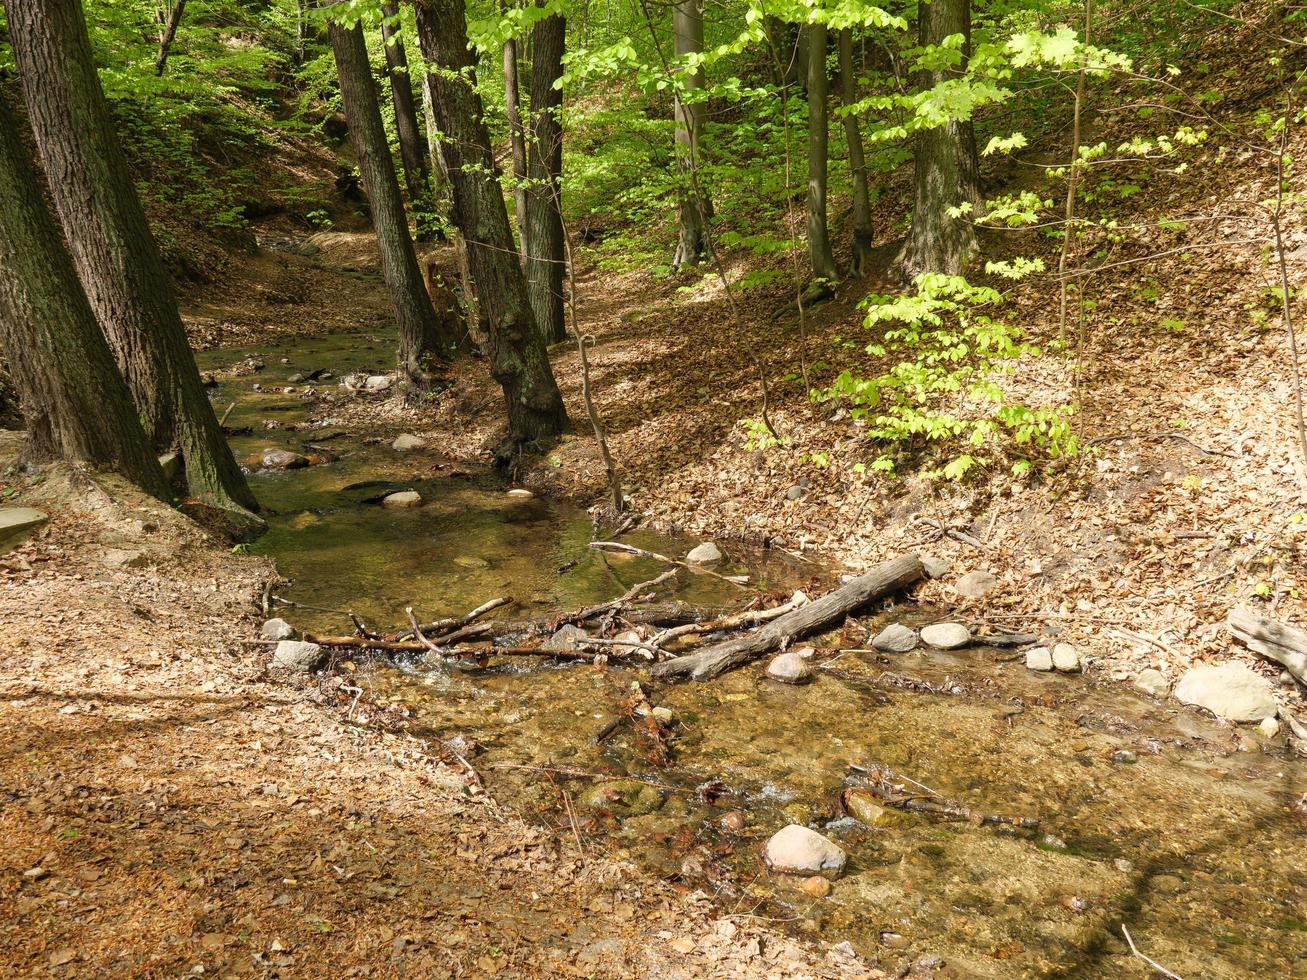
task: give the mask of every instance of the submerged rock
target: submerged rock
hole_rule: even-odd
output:
[[[1026,653],[1026,666],[1028,670],[1043,671],[1051,671],[1054,665],[1051,653],[1048,648],[1040,646],[1029,649]]]
[[[295,630],[285,620],[278,618],[271,618],[263,623],[260,629],[260,638],[270,640],[291,640],[295,635]]]
[[[592,810],[605,810],[621,818],[641,816],[654,812],[664,805],[666,797],[664,792],[653,786],[633,780],[616,780],[598,784],[580,797],[580,802],[584,808]]]
[[[272,661],[272,667],[301,672],[310,672],[321,662],[324,656],[323,648],[315,643],[287,640],[282,640],[276,647]]]
[[[1066,672],[1077,672],[1082,668],[1078,651],[1072,644],[1060,643],[1054,646],[1051,653],[1052,665],[1056,670]]]
[[[265,469],[286,470],[304,468],[310,466],[310,460],[305,456],[285,449],[269,449],[262,454],[261,463]]]
[[[765,854],[767,863],[772,870],[780,873],[837,876],[842,872],[847,860],[844,850],[824,836],[806,827],[796,824],[792,824],[775,833],[768,841]]]
[[[417,436],[412,434],[405,433],[400,435],[392,442],[391,446],[394,451],[403,452],[424,448],[426,444],[424,440]]]
[[[971,635],[967,627],[958,623],[941,623],[927,626],[921,630],[920,637],[921,641],[938,649],[953,649],[963,647],[971,641]]]
[[[851,817],[868,826],[879,827],[897,826],[906,822],[905,815],[898,811],[890,809],[881,804],[870,791],[859,789],[850,789],[845,791],[843,798],[844,809]]]
[[[721,550],[713,541],[702,543],[690,550],[686,557],[687,562],[699,564],[707,564],[721,561],[723,557]]]
[[[389,494],[382,499],[381,503],[383,507],[398,509],[416,508],[422,505],[422,499],[418,491],[407,490]]]
[[[885,652],[906,653],[916,648],[918,640],[917,636],[913,630],[901,624],[889,624],[875,636],[872,642],[872,647],[877,650]]]
[[[1169,691],[1169,685],[1164,676],[1160,671],[1153,668],[1148,668],[1141,671],[1135,678],[1133,684],[1138,690],[1156,697],[1165,696]]]
[[[976,570],[963,575],[954,585],[954,590],[960,595],[967,598],[982,598],[996,588],[999,580],[991,573],[981,570]]]
[[[807,683],[812,679],[813,673],[805,659],[795,652],[788,652],[775,657],[769,664],[766,672],[768,677],[784,683],[795,684]]]
[[[1188,670],[1176,686],[1174,693],[1177,699],[1185,703],[1206,708],[1221,718],[1236,722],[1260,721],[1276,715],[1278,710],[1270,682],[1245,666],[1234,662],[1218,665],[1199,665]]]

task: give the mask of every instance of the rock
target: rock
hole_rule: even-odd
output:
[[[1056,670],[1066,672],[1078,672],[1081,668],[1079,653],[1073,645],[1065,643],[1058,643],[1053,648],[1051,654],[1052,665]]]
[[[1156,697],[1163,697],[1169,692],[1169,685],[1161,672],[1153,668],[1145,668],[1135,677],[1133,683],[1134,687],[1143,692]]]
[[[524,499],[534,497],[535,495],[532,491],[522,488],[512,488],[506,494],[511,497]]]
[[[398,509],[416,508],[422,505],[422,499],[418,491],[408,490],[389,494],[382,499],[381,503],[383,507]]]
[[[795,485],[788,488],[785,493],[785,498],[792,501],[800,498],[803,494],[803,489],[799,486]]]
[[[1127,764],[1132,765],[1137,762],[1137,755],[1134,751],[1126,749],[1121,749],[1113,752],[1111,757],[1113,762],[1120,764]]]
[[[921,560],[927,577],[933,579],[940,578],[946,575],[951,571],[952,565],[950,561],[941,558],[930,556],[922,556]]]
[[[651,711],[652,717],[664,724],[671,724],[675,719],[675,714],[672,709],[664,706],[655,706]]]
[[[920,637],[922,642],[938,649],[953,649],[963,647],[971,641],[971,635],[968,629],[964,625],[956,623],[941,623],[927,626],[921,630]]]
[[[999,580],[992,574],[986,571],[977,570],[963,575],[954,585],[954,590],[960,595],[967,598],[982,598],[996,588]]]
[[[708,564],[718,562],[724,558],[720,549],[714,542],[708,541],[700,544],[691,550],[686,557],[687,562],[698,564]]]
[[[836,876],[843,870],[847,859],[844,850],[824,836],[806,827],[792,823],[774,834],[767,843],[765,855],[768,866],[774,871],[781,873]]]
[[[391,447],[394,451],[403,452],[424,448],[426,444],[424,440],[415,435],[406,433],[400,435],[392,442]]]
[[[1028,670],[1043,671],[1051,671],[1053,667],[1052,655],[1047,647],[1035,647],[1028,650],[1026,654],[1026,666]]]
[[[363,386],[366,391],[378,392],[387,390],[394,384],[394,378],[390,375],[373,375],[367,377]]]
[[[814,898],[820,898],[828,896],[834,888],[829,880],[820,876],[811,876],[799,882],[798,889],[802,892]]]
[[[739,833],[743,831],[747,825],[747,816],[741,811],[735,811],[731,811],[722,816],[720,823],[721,827],[728,832],[733,833]]]
[[[454,557],[453,564],[461,567],[471,569],[482,569],[490,567],[490,562],[483,558],[477,556],[465,555]]]
[[[272,618],[265,621],[260,628],[259,636],[263,639],[279,641],[293,639],[296,631],[291,625],[281,618]]]
[[[262,454],[261,463],[265,469],[280,470],[287,470],[304,468],[310,465],[309,459],[305,456],[291,451],[280,449],[269,449]]]
[[[872,647],[877,650],[885,652],[904,653],[909,652],[917,646],[918,639],[914,631],[904,625],[895,623],[887,626],[876,635],[872,642]]]
[[[812,671],[805,659],[795,652],[788,652],[779,655],[770,662],[766,672],[769,677],[775,680],[790,684],[804,684],[812,679]]]
[[[1280,728],[1279,723],[1277,719],[1267,717],[1260,723],[1259,728],[1262,735],[1269,739],[1273,739],[1278,735]]]
[[[843,801],[846,812],[855,819],[868,826],[877,827],[886,827],[899,825],[905,822],[904,814],[887,808],[877,801],[873,794],[867,790],[851,789],[844,792]]]
[[[180,472],[181,466],[181,458],[179,454],[175,452],[171,452],[158,456],[160,466],[164,473],[166,480],[170,483],[176,479]]]
[[[31,507],[0,507],[0,540],[19,534],[44,523],[49,517],[43,512]]]
[[[633,780],[614,780],[598,784],[580,797],[581,806],[591,810],[606,810],[620,818],[641,816],[656,811],[664,805],[666,798],[664,792],[648,784]]]
[[[124,568],[141,568],[149,564],[149,560],[142,551],[135,549],[128,549],[108,547],[100,549],[97,557],[105,566]]]
[[[310,672],[322,661],[324,654],[323,648],[318,644],[291,640],[281,640],[275,649],[272,661],[272,666],[288,670],[303,672]]]
[[[585,630],[571,624],[561,626],[547,641],[540,646],[542,650],[563,651],[573,651],[578,649],[578,644],[590,638]]]
[[[1235,662],[1218,665],[1198,665],[1187,671],[1176,686],[1174,696],[1184,703],[1206,708],[1218,716],[1233,722],[1260,721],[1275,716],[1278,710],[1270,682],[1244,666]]]

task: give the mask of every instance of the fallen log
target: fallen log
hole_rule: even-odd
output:
[[[715,644],[693,654],[680,657],[654,666],[651,673],[658,677],[689,675],[696,680],[708,679],[747,663],[769,651],[786,646],[793,640],[821,630],[838,622],[850,613],[872,601],[902,590],[923,578],[925,574],[919,555],[911,554],[880,564],[865,574],[852,579],[838,589],[771,622],[752,633]]]
[[[1259,654],[1281,665],[1302,684],[1307,685],[1307,633],[1259,615],[1243,607],[1238,607],[1228,615],[1227,628],[1234,638]]]

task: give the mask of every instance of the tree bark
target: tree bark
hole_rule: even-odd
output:
[[[898,261],[902,275],[909,280],[924,272],[960,275],[977,247],[971,216],[950,217],[947,210],[965,204],[980,204],[978,159],[973,125],[970,120],[954,120],[932,129],[917,132],[914,150],[915,168],[912,225]],[[965,39],[959,72],[964,71],[970,49],[970,0],[924,0],[919,6],[919,41],[922,46],[937,45],[950,35],[962,34]],[[924,92],[950,77],[951,69],[920,72],[918,88]]]
[[[849,158],[849,165],[853,182],[852,209],[852,248],[849,273],[858,279],[866,275],[873,240],[867,170],[859,123],[855,113],[845,112],[843,119]],[[856,81],[854,72],[852,30],[846,27],[839,33],[839,68],[842,104],[846,109],[857,102]]]
[[[19,141],[15,118],[0,98],[0,343],[8,357],[30,436],[24,453],[34,459],[58,457],[111,467],[162,501],[171,500],[167,481],[136,414],[130,396],[88,302],[36,180],[35,167]]]
[[[415,101],[406,51],[398,22],[398,5],[389,2],[383,8],[384,17],[381,27],[392,97],[392,102],[406,186],[410,202],[417,201],[425,195],[429,185],[429,173],[426,142],[417,121]]]
[[[388,293],[399,328],[398,360],[401,373],[409,384],[425,389],[436,376],[438,361],[449,360],[462,338],[452,335],[435,315],[417,262],[385,134],[361,24],[349,27],[331,18],[329,32],[339,76],[342,100],[356,156],[372,211]]]
[[[901,591],[924,577],[924,569],[918,555],[906,555],[881,564],[830,593],[743,636],[718,643],[692,654],[676,658],[654,666],[650,672],[656,677],[689,675],[696,680],[708,679],[747,663],[769,651],[786,646],[792,641],[836,624],[854,610],[884,596]]]
[[[78,276],[125,380],[148,437],[158,450],[179,443],[191,494],[223,509],[258,509],[256,501],[223,436],[205,392],[179,314],[173,287],[133,184],[93,62],[85,21],[79,0],[8,0],[5,11],[35,139]]]
[[[526,180],[528,167],[525,129],[521,116],[518,46],[516,38],[509,37],[504,43],[502,56],[505,87],[506,118],[509,130],[513,177],[514,209],[518,233],[519,247],[524,263],[527,256],[527,238],[528,208]]]
[[[563,283],[565,266],[564,231],[561,213],[562,129],[560,117],[564,93],[554,83],[562,77],[562,58],[565,47],[566,21],[560,14],[537,21],[533,29],[533,61],[530,86],[532,133],[528,166],[529,184],[527,191],[526,270],[530,302],[545,345],[565,341],[567,334],[564,313]]]
[[[155,68],[156,75],[160,77],[164,74],[168,57],[184,12],[185,0],[174,0],[172,7],[168,9],[166,21],[161,16],[161,27],[158,52],[156,57]]]
[[[480,313],[488,332],[487,345],[492,375],[504,390],[509,426],[508,436],[497,453],[504,462],[522,447],[554,438],[566,429],[567,417],[527,295],[526,283],[513,242],[501,186],[497,178],[482,104],[475,86],[472,54],[468,50],[465,15],[462,0],[416,0],[418,34],[424,57],[434,68],[429,80],[453,196],[453,218],[466,242],[473,282],[478,294]]]
[[[808,54],[808,162],[807,233],[812,277],[828,288],[838,277],[828,232],[827,218],[828,114],[827,28],[825,24],[810,24],[807,28]]]
[[[679,240],[671,263],[676,269],[695,264],[707,254],[708,236],[705,219],[712,213],[710,203],[696,196],[696,181],[691,181],[690,174],[698,170],[705,106],[701,101],[685,101],[678,94],[674,102],[676,155],[680,186],[678,203],[679,217]],[[673,9],[675,54],[679,57],[693,53],[701,53],[704,45],[702,0],[678,0]],[[704,89],[704,75],[701,67],[683,74],[683,84],[687,93]]]

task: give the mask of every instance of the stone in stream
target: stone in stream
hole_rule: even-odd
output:
[[[38,526],[46,521],[49,517],[43,512],[31,507],[0,507],[0,540],[19,534],[25,531]]]
[[[1052,665],[1056,670],[1064,672],[1078,672],[1081,668],[1079,653],[1073,645],[1066,643],[1058,643],[1053,648],[1051,654]]]
[[[958,623],[940,623],[927,626],[921,630],[920,637],[921,641],[938,649],[955,649],[967,645],[971,640],[971,635],[967,627]]]
[[[634,780],[615,780],[601,783],[580,796],[581,807],[591,810],[605,810],[620,818],[642,816],[656,811],[664,805],[666,797],[663,791],[653,786]]]
[[[708,541],[698,545],[687,554],[686,559],[689,563],[702,564],[707,564],[721,561],[723,557],[721,550],[714,542]]]
[[[383,507],[395,509],[404,509],[420,507],[423,500],[417,491],[407,490],[389,494],[382,499],[381,503]]]
[[[913,630],[901,624],[895,623],[887,626],[875,636],[872,642],[872,648],[884,652],[906,653],[912,651],[917,645],[917,637]]]
[[[278,618],[271,618],[263,623],[260,629],[260,638],[268,640],[275,640],[279,641],[293,639],[296,631],[285,620]]]
[[[992,574],[986,571],[978,570],[963,575],[954,585],[954,590],[963,597],[977,599],[983,597],[992,591],[998,584],[998,579]]]
[[[1051,653],[1048,648],[1040,646],[1029,649],[1026,653],[1026,669],[1037,671],[1051,671],[1054,665]]]
[[[528,499],[535,496],[533,492],[527,489],[521,488],[514,488],[507,491],[507,496],[522,499]]]
[[[1233,662],[1219,665],[1198,665],[1188,670],[1176,685],[1174,696],[1184,703],[1206,708],[1221,718],[1235,722],[1258,722],[1276,715],[1278,710],[1270,682],[1245,666]]]
[[[554,651],[573,651],[578,649],[579,644],[589,639],[588,632],[572,624],[567,624],[562,626],[546,641],[541,645],[540,649]]]
[[[273,667],[300,672],[310,672],[322,661],[324,654],[323,648],[315,643],[287,640],[277,643],[272,661]]]
[[[1156,697],[1164,697],[1169,691],[1169,685],[1164,676],[1159,670],[1152,668],[1146,668],[1137,674],[1133,683],[1138,690]]]
[[[1280,728],[1278,720],[1274,718],[1266,718],[1260,723],[1259,728],[1262,735],[1269,739],[1273,739],[1278,735]]]
[[[310,465],[310,460],[305,456],[285,449],[270,449],[263,453],[261,459],[262,466],[266,469],[279,470],[287,470],[304,468]]]
[[[806,660],[796,652],[786,652],[775,657],[769,664],[766,672],[768,677],[781,682],[791,684],[801,684],[806,683],[812,679],[813,673]]]
[[[838,876],[844,868],[847,858],[844,850],[824,836],[802,825],[792,824],[780,830],[769,839],[765,853],[767,864],[772,870],[780,873],[813,875],[818,874],[829,877]]]
[[[398,436],[391,444],[393,450],[399,452],[404,452],[424,448],[426,444],[424,440],[413,434],[406,433]]]

